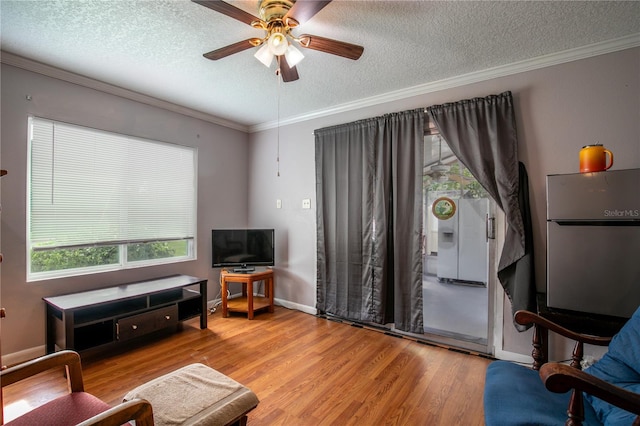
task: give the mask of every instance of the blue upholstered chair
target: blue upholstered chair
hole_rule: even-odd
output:
[[[520,324],[534,324],[533,369],[505,361],[495,361],[487,368],[484,398],[485,421],[487,426],[528,425],[575,425],[640,426],[640,306],[632,317],[612,339],[584,335],[575,333],[533,313],[525,311],[517,311],[515,319]],[[571,365],[547,362],[545,346],[547,329],[576,341]],[[584,344],[609,345],[607,353],[599,360],[584,371],[579,370]]]

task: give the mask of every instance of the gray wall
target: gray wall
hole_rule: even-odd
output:
[[[397,111],[495,94],[510,90],[514,95],[519,143],[519,159],[525,163],[529,174],[536,262],[537,289],[545,289],[545,202],[545,176],[551,174],[578,172],[578,152],[585,144],[602,143],[615,154],[614,169],[640,168],[640,49],[634,48],[618,52],[498,78],[320,118],[280,128],[280,177],[276,176],[277,131],[271,129],[251,134],[252,172],[250,179],[250,223],[273,226],[277,229],[278,244],[276,296],[312,310],[315,306],[315,218],[314,129]],[[531,350],[529,333],[518,334],[512,326],[510,317],[506,315],[504,330],[504,349],[515,353],[529,354]],[[301,204],[303,198],[312,198],[312,210],[302,210]],[[283,199],[283,209],[276,209],[277,198]]]
[[[89,289],[176,273],[185,273],[209,278],[209,300],[218,295],[217,272],[210,267],[209,231],[212,227],[239,226],[272,227],[276,229],[276,296],[282,303],[312,313],[315,306],[315,216],[314,129],[388,113],[512,90],[515,101],[519,139],[519,157],[528,167],[535,232],[537,287],[544,290],[545,256],[545,175],[578,172],[578,151],[585,144],[600,142],[615,153],[615,169],[640,168],[640,48],[623,51],[412,97],[280,127],[280,176],[277,176],[277,131],[273,129],[248,134],[2,64],[1,167],[10,171],[1,181],[2,208],[1,248],[5,258],[1,267],[0,300],[9,316],[1,322],[3,355],[42,347],[44,343],[44,308],[41,297]],[[31,283],[25,283],[26,130],[26,121],[29,114],[137,136],[199,147],[198,260],[179,264]],[[522,354],[530,354],[529,333],[517,334],[508,317],[504,326],[505,349]],[[302,209],[303,198],[311,199],[311,209]],[[282,199],[282,209],[276,209],[276,199]]]
[[[43,348],[45,318],[42,297],[92,289],[179,273],[192,275],[209,279],[208,291],[210,301],[218,294],[218,271],[210,267],[210,230],[214,227],[246,226],[248,201],[247,194],[248,176],[244,164],[249,153],[248,134],[242,132],[73,84],[3,64],[1,71],[1,168],[9,171],[2,179],[1,247],[4,258],[1,268],[0,304],[7,309],[7,317],[1,321],[2,355]],[[42,117],[135,136],[190,146],[198,147],[198,163],[197,260],[161,266],[27,283],[25,266],[27,133],[27,118],[30,114]]]

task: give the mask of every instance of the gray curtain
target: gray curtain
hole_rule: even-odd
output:
[[[423,333],[421,236],[422,232],[422,178],[424,110],[411,110],[315,131],[317,222],[317,311],[352,320],[382,324],[393,322],[399,330]]]
[[[533,261],[533,252],[526,171],[518,161],[517,150],[517,139],[512,95],[510,91],[505,93],[429,107],[427,110],[441,134],[454,153],[492,197],[504,212],[508,226],[498,268],[498,277],[511,301],[513,311],[524,309],[535,311],[536,307]],[[514,323],[517,329],[522,331],[526,328]]]

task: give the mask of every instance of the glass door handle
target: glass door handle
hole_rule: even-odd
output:
[[[490,217],[487,213],[486,218],[486,238],[487,242],[490,239],[495,239],[495,217]]]

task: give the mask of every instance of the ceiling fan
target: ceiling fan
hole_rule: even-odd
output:
[[[428,176],[440,183],[447,182],[450,178],[449,171],[451,166],[442,163],[442,137],[439,135],[437,135],[439,148],[439,156],[437,163],[432,165],[427,173]]]
[[[261,38],[252,38],[240,41],[204,54],[205,59],[218,60],[253,47],[263,46],[253,55],[269,68],[275,56],[278,64],[278,71],[285,83],[300,79],[295,65],[303,58],[303,54],[293,45],[292,41],[302,47],[340,56],[354,60],[358,60],[363,53],[364,47],[353,44],[313,35],[304,34],[297,37],[292,34],[292,30],[309,20],[332,1],[302,0],[258,0],[258,6],[260,18],[221,0],[191,0],[196,3],[240,21],[258,29],[265,31],[265,36]]]
[[[450,182],[451,181],[459,183],[464,189],[464,186],[475,181],[473,177],[464,176],[462,169],[464,166],[459,162],[460,166],[453,172],[451,165],[457,161],[453,154],[444,159],[447,160],[450,164],[443,163],[442,148],[443,139],[441,135],[437,134],[439,153],[437,162],[428,164],[428,170],[425,174],[430,177],[434,181],[440,183]]]

